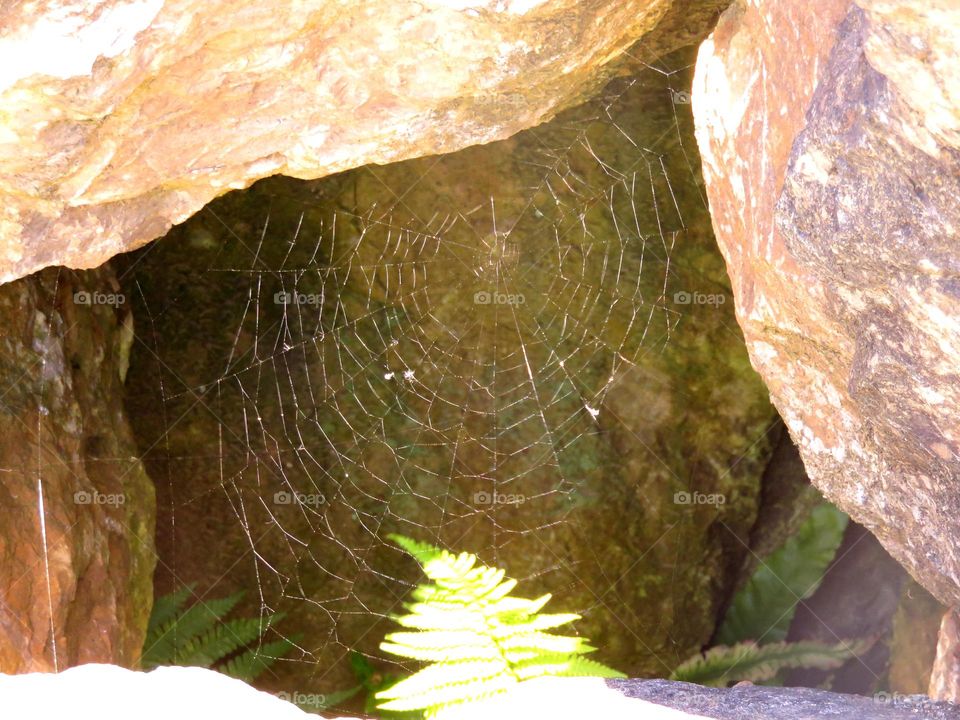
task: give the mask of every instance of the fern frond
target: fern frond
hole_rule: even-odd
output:
[[[761,682],[773,679],[781,670],[802,667],[822,669],[832,669],[840,666],[850,658],[867,650],[872,645],[872,641],[859,640],[834,644],[812,642],[782,642],[760,645],[750,642],[741,643],[733,646],[719,646],[692,658],[675,669],[670,679],[722,688],[732,681],[742,681]]]
[[[149,641],[151,637],[155,640],[159,629],[173,619],[182,608],[186,601],[193,593],[196,583],[192,583],[182,587],[178,590],[158,598],[154,603],[148,623],[146,639]]]
[[[500,653],[495,643],[479,632],[461,631],[447,631],[439,632],[429,631],[418,633],[394,633],[387,635],[380,647],[384,651],[399,656],[426,662],[440,662],[499,657]]]
[[[424,565],[436,556],[440,554],[440,549],[430,544],[415,540],[405,536],[397,534],[389,534],[388,538],[413,557],[422,565]]]
[[[390,538],[420,562],[429,582],[419,584],[412,593],[413,601],[406,605],[407,614],[393,619],[407,630],[388,634],[380,647],[384,652],[432,664],[376,694],[381,711],[423,711],[426,718],[443,718],[464,704],[503,692],[520,681],[548,675],[589,675],[607,677],[625,677],[619,672],[581,656],[594,650],[584,638],[546,633],[580,618],[574,614],[539,614],[551,595],[530,599],[511,596],[517,581],[506,578],[504,570],[481,565],[475,555],[467,553],[456,554],[399,535]]]
[[[299,640],[299,636],[294,636],[289,639],[285,638],[267,643],[247,651],[218,668],[221,672],[235,678],[248,682],[252,680],[292,649]]]
[[[261,637],[268,627],[282,618],[282,614],[262,618],[245,618],[222,623],[186,644],[179,652],[178,661],[180,665],[191,666],[210,667],[220,659],[229,655]]]
[[[183,610],[183,606],[195,586],[189,585],[156,600],[148,625],[148,633],[141,656],[141,665],[145,670],[162,665],[180,665],[213,668],[247,681],[251,680],[294,646],[295,639],[269,643],[243,653],[218,666],[225,659],[245,648],[263,636],[267,629],[282,619],[283,615],[278,614],[257,618],[244,618],[227,621],[222,620],[236,605],[242,597],[242,591],[227,597],[199,602]]]
[[[378,699],[389,700],[378,705],[381,710],[402,712],[423,710],[426,717],[432,717],[445,706],[458,703],[473,702],[504,692],[517,684],[518,680],[510,674],[501,673],[482,677],[474,677],[462,682],[451,682],[437,678],[428,686],[417,686],[418,692],[403,684],[415,678],[416,674],[377,694]],[[404,693],[395,699],[386,698],[384,693],[389,693],[399,687]],[[440,671],[451,671],[448,665],[440,665]]]
[[[730,646],[748,640],[772,643],[785,640],[798,603],[816,591],[842,540],[848,519],[841,511],[827,502],[814,508],[810,516],[796,533],[762,563],[742,590],[737,593],[717,634],[716,644]]]
[[[323,703],[318,706],[314,705],[309,705],[303,708],[307,712],[313,712],[317,710],[329,710],[335,708],[357,695],[360,691],[364,689],[362,685],[357,686],[329,693],[325,693],[323,697]]]
[[[239,601],[243,594],[239,592],[227,597],[198,602],[180,613],[157,629],[155,635],[146,639],[144,652],[141,658],[141,665],[146,669],[167,664],[180,664],[179,658],[183,648],[213,628]]]

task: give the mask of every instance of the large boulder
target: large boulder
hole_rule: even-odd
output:
[[[960,605],[960,391],[960,292],[956,281],[960,262],[960,6],[945,0],[810,0],[760,0],[730,9],[700,51],[693,93],[697,131],[715,231],[733,283],[738,316],[753,363],[765,381],[800,450],[813,482],[832,500],[877,535],[888,551],[945,604]]]
[[[174,223],[184,220],[217,195],[275,173],[313,179],[352,167],[450,151],[511,136],[590,96],[614,70],[624,51],[645,37],[635,56],[638,62],[697,39],[712,21],[720,0],[459,0],[452,2],[405,0],[375,3],[232,0],[96,0],[63,8],[59,0],[0,6],[0,274],[2,282],[51,264],[88,268],[162,235]],[[665,32],[649,34],[663,17]]]
[[[153,488],[140,462],[123,407],[123,377],[133,333],[129,309],[109,269],[85,272],[49,270],[0,287],[0,586],[0,673],[62,669],[82,662],[134,663],[140,653],[152,598],[154,511]]]

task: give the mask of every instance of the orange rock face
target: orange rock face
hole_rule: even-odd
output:
[[[141,462],[123,410],[124,334],[130,331],[128,307],[120,291],[107,293],[97,290],[117,281],[107,269],[80,273],[49,270],[0,287],[0,471],[0,673],[47,672],[89,662],[110,662],[130,666],[139,658],[152,599],[152,578],[156,557],[154,550],[154,490]]]
[[[811,0],[755,0],[727,13],[700,52],[692,99],[714,227],[732,279],[738,317],[753,361],[799,446],[811,478],[834,501],[877,535],[889,551],[945,604],[960,604],[960,490],[955,482],[960,470],[960,384],[957,377],[960,355],[960,295],[956,287],[960,225],[960,121],[960,10],[955,2],[907,0]]]
[[[469,0],[383,3],[226,0],[97,0],[63,10],[61,2],[42,0],[0,7],[0,282],[51,264],[90,268],[159,236],[218,195],[276,173],[311,179],[368,163],[385,163],[501,139],[541,122],[585,97],[611,72],[612,62],[656,25],[675,0]]]

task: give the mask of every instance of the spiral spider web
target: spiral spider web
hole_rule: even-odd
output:
[[[612,82],[597,100],[507,141],[446,156],[358,170],[313,183],[274,178],[219,200],[130,261],[122,275],[137,304],[138,336],[130,408],[159,497],[160,572],[170,588],[201,576],[207,597],[218,595],[211,565],[253,589],[252,601],[263,617],[280,608],[297,617],[296,651],[280,661],[266,685],[319,692],[343,681],[346,651],[357,649],[380,662],[376,645],[417,575],[385,536],[392,531],[479,554],[486,563],[504,565],[528,593],[548,588],[584,615],[594,641],[615,647],[623,634],[663,672],[684,650],[646,641],[646,630],[674,622],[690,600],[674,592],[669,570],[685,550],[677,519],[644,517],[675,489],[677,472],[647,445],[639,418],[660,410],[633,406],[627,394],[639,382],[656,385],[654,370],[688,308],[675,303],[676,277],[670,264],[679,246],[709,238],[708,219],[689,142],[688,62]],[[667,569],[662,600],[643,617],[636,611],[641,560]],[[628,475],[640,452],[652,468],[649,482]],[[701,272],[697,287],[722,294],[722,280]],[[692,199],[699,230],[684,222]],[[739,337],[728,315],[719,332]],[[601,506],[623,507],[612,522]],[[161,396],[159,409],[144,399],[148,391]],[[583,580],[588,564],[601,586]],[[634,525],[645,519],[651,524],[645,536]],[[207,547],[215,562],[184,540]],[[241,530],[225,540],[226,522]]]

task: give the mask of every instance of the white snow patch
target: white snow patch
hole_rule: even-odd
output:
[[[192,667],[161,667],[149,672],[137,672],[106,664],[88,664],[70,668],[60,673],[30,673],[18,675],[0,675],[0,694],[3,698],[4,717],[27,718],[97,718],[101,720],[129,720],[133,713],[141,720],[168,720],[175,718],[229,717],[236,720],[305,720],[316,717],[277,697],[254,689],[248,684],[211,670]]]

